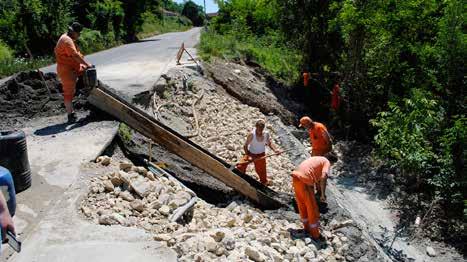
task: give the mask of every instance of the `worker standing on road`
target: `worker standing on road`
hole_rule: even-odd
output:
[[[318,183],[320,187],[319,193],[321,202],[326,202],[326,182],[330,172],[330,162],[324,157],[318,156],[316,157],[312,157],[302,162],[292,173],[292,181],[300,217],[305,229],[314,239],[318,239],[320,237],[319,226],[319,221],[320,213],[315,196],[313,186]]]
[[[245,143],[243,148],[245,154],[241,160],[236,166],[237,169],[243,173],[245,173],[248,166],[253,161],[255,168],[255,170],[259,177],[261,184],[268,185],[267,175],[266,168],[266,159],[264,158],[266,149],[266,145],[270,147],[275,153],[280,153],[273,144],[270,137],[269,133],[264,131],[265,125],[265,120],[258,120],[255,125],[255,127],[252,132],[248,135]]]
[[[68,122],[72,123],[76,121],[76,117],[73,110],[72,100],[75,94],[75,89],[78,78],[83,73],[86,68],[91,67],[91,64],[87,63],[84,58],[75,42],[79,37],[83,27],[80,23],[74,22],[69,28],[68,32],[64,34],[60,37],[54,50],[57,64],[57,73],[62,84],[65,107],[68,115]]]
[[[312,156],[323,156],[332,150],[332,143],[331,138],[326,127],[322,123],[314,122],[309,116],[305,116],[300,119],[299,127],[307,128],[310,137],[312,148],[312,153],[311,151]]]

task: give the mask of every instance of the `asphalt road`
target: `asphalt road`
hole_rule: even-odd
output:
[[[18,210],[14,219],[17,232],[23,242],[23,252],[13,255],[10,248],[3,247],[0,260],[17,261],[145,261],[175,261],[176,257],[173,251],[152,240],[150,235],[142,230],[114,226],[104,227],[89,223],[80,218],[77,208],[81,196],[86,193],[87,188],[86,181],[97,174],[86,172],[86,163],[93,160],[115,133],[118,123],[113,121],[88,122],[82,114],[79,123],[70,126],[64,123],[66,120],[65,111],[63,115],[32,120],[24,125],[23,129],[27,135],[27,141],[29,160],[31,166],[33,183],[32,187],[17,196]],[[199,42],[200,28],[195,28],[185,32],[170,33],[153,37],[137,43],[124,45],[86,56],[85,59],[96,65],[99,79],[128,97],[150,89],[162,73],[176,65],[175,61],[176,53],[183,42],[191,54],[196,55],[195,45]],[[55,72],[55,64],[41,69],[46,72]],[[185,55],[181,62],[191,63]]]

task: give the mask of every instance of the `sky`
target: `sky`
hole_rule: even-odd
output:
[[[207,13],[211,13],[216,12],[218,11],[218,7],[217,4],[215,4],[213,0],[206,0],[206,5]],[[191,0],[202,7],[204,5],[204,1],[202,0]],[[180,3],[182,3],[186,1],[184,0],[175,0],[175,2]]]

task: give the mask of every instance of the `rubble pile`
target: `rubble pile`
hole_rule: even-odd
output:
[[[159,88],[164,88],[163,94],[155,97],[156,105],[168,104],[172,106],[161,107],[158,113],[161,115],[162,111],[169,111],[174,115],[183,118],[185,122],[190,123],[192,127],[190,132],[198,135],[190,138],[196,143],[229,163],[234,164],[240,162],[243,152],[243,148],[247,135],[254,127],[255,122],[259,119],[266,119],[265,115],[257,108],[246,105],[233,98],[228,96],[217,88],[212,86],[210,82],[193,71],[184,72],[183,70],[169,71],[167,85],[159,84]],[[270,187],[275,190],[293,194],[291,183],[290,174],[294,166],[285,154],[271,157],[267,162],[268,179],[271,183]],[[266,129],[270,134],[275,145],[281,150],[275,131],[271,126],[267,124]],[[246,173],[258,179],[252,163]],[[188,84],[182,85],[184,76],[189,79]],[[197,130],[194,114],[197,114],[199,130]],[[163,122],[170,126],[171,119],[162,119]],[[195,106],[196,113],[192,109],[192,105],[199,99]],[[266,153],[273,153],[269,148]]]
[[[195,206],[192,220],[185,225],[169,222],[168,218],[176,208],[188,202],[194,196],[177,182],[156,175],[142,167],[138,167],[126,162],[114,163],[106,156],[97,160],[104,166],[114,167],[115,171],[92,179],[90,183],[90,190],[80,206],[82,213],[89,219],[102,225],[118,225],[139,227],[153,233],[155,240],[164,242],[178,253],[179,261],[247,261],[331,261],[352,260],[345,257],[349,246],[347,237],[343,233],[332,230],[350,225],[351,221],[333,221],[329,231],[322,231],[327,240],[321,247],[304,233],[297,214],[291,210],[282,209],[269,211],[262,211],[254,208],[245,201],[234,201],[223,209],[199,200]]]

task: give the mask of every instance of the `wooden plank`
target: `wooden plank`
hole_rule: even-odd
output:
[[[280,201],[274,197],[279,198],[276,192],[258,185],[259,183],[246,180],[240,175],[229,170],[230,165],[211,155],[200,147],[192,142],[184,138],[174,131],[159,122],[147,114],[123,101],[109,91],[101,88],[94,88],[89,95],[88,100],[91,104],[112,115],[123,122],[150,139],[163,146],[168,150],[174,153],[236,190],[264,208],[276,208],[285,205],[285,201]]]

